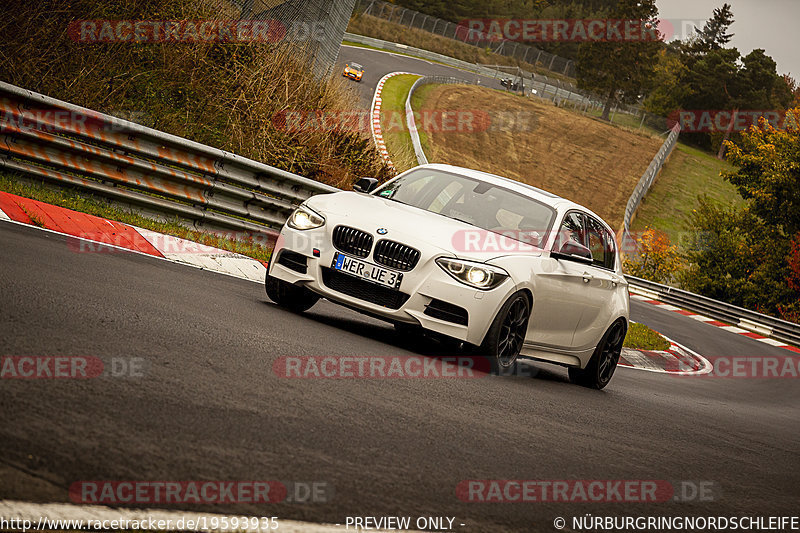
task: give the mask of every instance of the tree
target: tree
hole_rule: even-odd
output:
[[[800,107],[787,112],[783,130],[775,128],[762,119],[759,125],[742,134],[739,144],[727,142],[729,162],[739,166],[738,171],[726,173],[722,176],[736,186],[741,196],[748,201],[753,213],[769,224],[782,231],[785,238],[790,238],[800,231]]]
[[[606,100],[602,115],[603,120],[608,120],[611,108],[616,102],[631,103],[638,101],[651,88],[659,51],[663,45],[663,41],[642,39],[638,41],[614,41],[608,42],[588,41],[580,44],[576,66],[578,86],[605,96]],[[638,20],[657,28],[658,11],[654,0],[620,0],[610,14],[610,18],[620,20]]]
[[[790,272],[788,280],[787,279],[790,288],[800,293],[800,233],[797,233],[791,243],[791,251],[787,260],[789,264],[789,268]]]
[[[789,106],[793,108],[800,107],[800,86],[794,78],[789,74],[784,74],[783,78],[788,90],[792,96],[792,102]]]
[[[691,227],[698,238],[684,255],[690,266],[679,278],[686,289],[734,304],[797,321],[800,315],[800,108],[787,113],[784,129],[776,129],[763,120],[759,124],[741,135],[739,142],[726,142],[731,162],[740,168],[722,175],[738,189],[747,204],[743,209],[724,209],[701,198],[700,207],[692,214]]]
[[[699,41],[707,51],[724,48],[735,34],[727,33],[728,29],[734,22],[733,15],[730,4],[726,3],[720,8],[715,8],[712,17],[707,21],[702,30],[695,27],[699,37]]]
[[[777,64],[770,56],[766,55],[764,49],[756,49],[741,59],[743,66],[740,72],[741,79],[740,84],[741,92],[738,96],[738,104],[749,107],[749,109],[785,109],[791,104],[793,97],[792,90],[787,84],[785,78],[777,73]]]
[[[626,272],[632,275],[660,283],[670,282],[681,266],[681,259],[677,247],[671,243],[670,238],[664,233],[649,228],[635,239],[636,247],[636,253],[630,255],[626,253],[623,259],[623,265]]]
[[[787,285],[789,265],[786,259],[789,252],[788,242],[776,228],[767,224],[747,208],[738,209],[722,207],[713,203],[707,198],[701,197],[698,208],[691,214],[690,225],[695,238],[693,243],[687,243],[684,257],[690,267],[680,273],[679,280],[683,288],[712,298],[768,314],[779,315],[781,307],[797,301],[799,294]]]
[[[654,76],[653,89],[644,102],[645,109],[651,113],[662,116],[669,116],[675,111],[681,109],[683,103],[689,96],[690,90],[685,81],[689,71],[678,55],[665,49],[659,52],[658,61],[654,70]]]

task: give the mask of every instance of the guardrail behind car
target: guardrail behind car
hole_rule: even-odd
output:
[[[638,182],[627,203],[623,221],[623,225],[621,238],[623,246],[628,249],[635,244],[630,236],[630,225],[637,210],[642,200],[649,190],[660,171],[664,163],[671,153],[677,143],[680,131],[681,131],[680,124],[676,123],[671,130],[667,138],[659,150]]]
[[[334,187],[218,149],[0,82],[0,130],[3,135],[0,145],[0,167],[34,176],[63,187],[75,188],[156,213],[191,221],[195,226],[213,230],[228,229],[270,233],[281,226],[295,206],[314,194],[338,191]]]
[[[725,322],[762,335],[800,346],[800,325],[739,307],[686,291],[632,276],[626,275],[629,284],[637,289],[645,295],[657,300]]]

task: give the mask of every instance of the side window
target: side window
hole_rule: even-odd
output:
[[[615,251],[613,238],[600,222],[591,217],[587,217],[588,222],[587,226],[588,244],[593,256],[593,265],[610,269],[615,269]]]
[[[584,219],[583,214],[576,212],[570,212],[565,217],[559,230],[556,240],[556,245],[554,249],[558,252],[566,241],[571,240],[580,244],[586,246]]]

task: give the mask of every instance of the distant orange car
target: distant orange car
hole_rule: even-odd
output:
[[[360,83],[364,72],[364,67],[357,63],[346,63],[342,76],[350,78]]]

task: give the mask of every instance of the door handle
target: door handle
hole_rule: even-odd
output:
[[[584,272],[583,275],[583,281],[586,283],[590,282],[593,278],[593,277],[590,273],[586,272]]]

